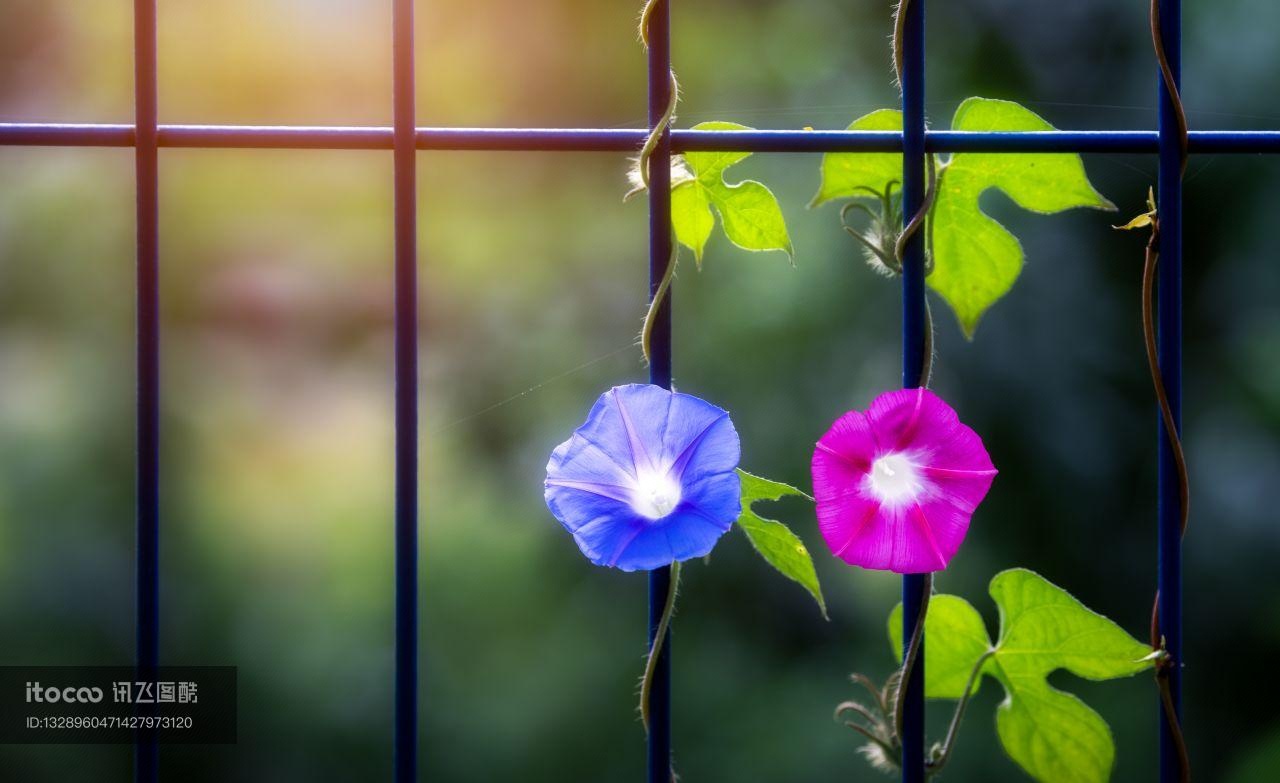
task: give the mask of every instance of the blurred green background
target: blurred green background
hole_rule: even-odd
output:
[[[165,150],[161,154],[164,349],[163,660],[240,666],[240,744],[165,748],[168,781],[353,781],[389,776],[392,654],[391,156],[383,152]],[[644,744],[633,701],[644,650],[645,578],[589,567],[541,503],[544,461],[605,387],[646,377],[634,341],[645,304],[645,205],[623,202],[625,158],[608,154],[422,153],[419,158],[422,319],[422,778],[437,781],[628,781],[641,777]],[[0,148],[0,664],[128,663],[132,657],[133,162],[130,150]],[[1020,235],[1029,261],[1018,285],[966,343],[940,301],[936,387],[984,437],[1001,474],[939,589],[968,596],[996,627],[985,584],[1000,568],[1030,566],[1143,638],[1154,580],[1154,408],[1142,352],[1138,303],[1142,239],[1108,226],[1139,211],[1156,169],[1150,156],[1089,156],[1088,173],[1121,212],[1031,216],[993,192],[983,205]],[[1274,230],[1280,160],[1226,155],[1192,160],[1186,200],[1186,436],[1193,479],[1193,518],[1187,546],[1186,728],[1199,781],[1266,781],[1280,762],[1270,672],[1280,651],[1280,537],[1274,492],[1280,469],[1280,278]],[[794,269],[781,254],[752,255],[713,238],[702,273],[686,257],[676,291],[676,383],[733,411],[749,470],[807,487],[811,445],[832,418],[898,383],[898,289],[867,270],[831,208],[804,209],[817,184],[817,156],[754,156],[734,171],[767,182],[780,197],[798,253]],[[709,564],[689,567],[675,632],[675,764],[686,782],[881,780],[857,755],[855,737],[830,719],[854,668],[882,678],[892,667],[883,623],[899,589],[896,577],[846,568],[827,554],[803,503],[774,508],[814,550],[832,614],[825,623],[801,589],[774,576],[734,530]],[[390,124],[390,4],[340,0],[166,0],[160,3],[160,120],[171,123]],[[418,3],[418,124],[640,127],[645,119],[644,57],[633,31],[640,1]],[[712,0],[673,3],[674,57],[684,90],[679,125],[722,118],[766,128],[839,128],[870,109],[893,105],[885,0]],[[1143,3],[968,0],[929,7],[928,112],[939,127],[969,94],[1019,100],[1063,129],[1153,128],[1155,74]],[[131,122],[131,4],[123,1],[0,0],[0,121]],[[1193,128],[1280,127],[1279,5],[1254,0],[1187,3],[1185,95]],[[1158,697],[1148,677],[1101,684],[1054,676],[1109,720],[1117,741],[1116,781],[1153,781]],[[0,746],[0,779],[19,781],[126,781],[131,749],[113,746]],[[988,682],[970,712],[947,781],[1020,780],[993,737],[999,688]],[[950,709],[940,704],[929,718],[936,737]]]

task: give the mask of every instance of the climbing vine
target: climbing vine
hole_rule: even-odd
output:
[[[902,766],[904,687],[921,651],[921,633],[934,640],[924,652],[926,697],[956,702],[945,734],[926,753],[926,774],[938,775],[953,757],[969,701],[991,679],[1006,692],[996,712],[996,732],[1008,756],[1036,781],[1098,783],[1110,779],[1116,748],[1106,720],[1077,697],[1047,682],[1060,669],[1089,680],[1109,680],[1154,668],[1159,682],[1171,664],[1154,618],[1150,648],[1037,573],[1020,567],[995,574],[989,589],[1001,619],[994,641],[977,610],[961,596],[933,593],[933,577],[956,557],[998,472],[982,440],[945,401],[929,390],[933,324],[929,314],[920,388],[888,390],[863,408],[838,415],[816,442],[811,464],[813,494],[742,471],[740,439],[727,411],[692,395],[650,385],[620,386],[601,394],[582,425],[550,455],[545,486],[547,506],[593,564],[633,571],[672,567],[671,586],[640,684],[640,716],[647,730],[654,663],[673,615],[682,563],[705,557],[735,523],[766,562],[809,593],[825,618],[828,610],[811,554],[789,526],[761,515],[756,504],[794,496],[813,503],[819,530],[832,555],[857,568],[928,575],[919,621],[903,655],[901,604],[889,613],[888,637],[900,667],[881,684],[861,673],[850,676],[866,695],[838,703],[834,716],[861,738],[863,755],[876,767],[889,772]],[[1014,288],[1026,259],[1019,239],[980,208],[982,194],[996,188],[1023,209],[1047,215],[1079,207],[1113,212],[1115,206],[1094,188],[1077,153],[962,153],[926,156],[927,189],[917,214],[902,214],[902,153],[828,153],[821,159],[812,209],[837,202],[839,226],[878,275],[901,276],[904,243],[911,236],[923,237],[927,286],[948,306],[965,336],[972,340],[985,313]],[[782,251],[794,264],[795,252],[779,200],[763,182],[735,178],[732,170],[749,152],[689,152],[671,157],[672,258],[649,304],[639,343],[647,361],[654,321],[685,247],[700,269],[717,226],[731,244],[747,251]],[[1047,120],[1014,102],[973,96],[957,108],[949,128],[966,132],[1054,130]],[[1125,228],[1151,227],[1143,285],[1144,323],[1152,374],[1180,470],[1185,525],[1186,469],[1153,349],[1151,288],[1158,224],[1154,204]],[[649,189],[654,155],[676,117],[680,92],[674,71],[669,74],[669,101],[633,162],[629,196]],[[849,131],[902,131],[903,113],[886,107],[852,120]],[[895,13],[894,68],[901,75],[903,1]],[[640,40],[647,48],[653,11],[663,0],[648,0],[641,14]],[[1177,93],[1162,53],[1153,3],[1153,37],[1171,93]],[[697,130],[746,130],[738,123],[719,121],[694,125]]]

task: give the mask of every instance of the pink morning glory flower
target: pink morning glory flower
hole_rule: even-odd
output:
[[[632,384],[613,388],[598,399],[583,425],[553,452],[547,467],[545,498],[548,508],[571,534],[590,562],[627,571],[647,570],[706,555],[740,515],[740,481],[736,471],[740,458],[740,440],[726,411],[701,399],[653,385]]]
[[[812,474],[819,524],[823,537],[834,554],[852,565],[901,573],[925,573],[944,569],[962,544],[975,509],[988,492],[996,472],[979,436],[960,422],[954,410],[929,389],[917,388],[892,391],[878,396],[867,411],[850,411],[839,418],[817,443],[812,460]]]

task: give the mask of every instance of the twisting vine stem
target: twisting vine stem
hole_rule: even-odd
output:
[[[644,189],[650,187],[650,163],[657,148],[673,121],[679,98],[679,86],[674,70],[669,68],[668,102],[665,111],[651,130],[640,150],[638,161],[638,169]],[[646,363],[651,361],[651,340],[659,309],[665,300],[675,273],[678,260],[678,245],[673,231],[671,239],[671,252],[663,275],[649,304],[641,331],[641,348]],[[643,46],[647,51],[650,45],[650,26],[653,15],[659,4],[667,0],[647,0],[640,14],[639,27],[639,36]]]
[[[640,696],[640,709],[643,726],[647,734],[650,724],[650,699],[654,674],[658,657],[663,646],[674,610],[680,576],[681,564],[677,561],[671,564],[670,584],[663,610],[647,659],[641,683]]]
[[[922,640],[927,610],[933,587],[933,574],[929,573],[924,576],[923,596],[918,614],[898,678],[895,691],[893,710],[893,723],[896,737],[900,739],[902,735],[904,709],[907,696],[908,684],[918,658]]]
[[[966,682],[964,691],[954,711],[947,733],[941,746],[926,763],[926,775],[931,777],[941,772],[949,760],[968,703],[973,693],[975,684],[987,660],[995,654],[995,649],[989,649],[981,655],[974,665]]]
[[[1142,304],[1144,339],[1149,370],[1178,476],[1180,512],[1179,538],[1185,536],[1189,518],[1189,478],[1184,449],[1160,370],[1154,323],[1154,280],[1159,258],[1159,212],[1152,198],[1150,218],[1151,232],[1145,254],[1142,288]],[[1191,776],[1189,756],[1170,685],[1170,672],[1180,664],[1168,652],[1160,626],[1159,606],[1161,593],[1157,590],[1153,603],[1151,621],[1151,643],[1155,668],[1155,679],[1159,690],[1164,714],[1178,759],[1180,781],[1189,783]],[[1166,92],[1172,106],[1177,128],[1179,151],[1179,178],[1185,177],[1189,154],[1189,128],[1185,109],[1165,44],[1160,17],[1159,0],[1150,0],[1149,20],[1153,46]]]
[[[1159,0],[1150,0],[1149,17],[1152,40],[1164,84],[1174,109],[1175,117],[1178,127],[1178,138],[1180,150],[1180,176],[1185,174],[1189,156],[1189,126],[1185,110],[1175,76],[1167,54],[1160,22]]]
[[[900,268],[907,244],[924,226],[935,201],[941,177],[938,172],[934,156],[926,153],[928,168],[928,179],[924,198],[918,210],[905,224],[895,243],[895,254]],[[901,91],[905,51],[904,37],[907,14],[911,0],[899,0],[894,12],[894,28],[892,45],[895,80]],[[921,386],[928,388],[931,378],[934,343],[934,333],[932,313],[926,296],[925,309],[924,340],[920,381]],[[930,248],[926,247],[926,276],[930,270],[928,256]],[[942,172],[945,176],[945,166]]]
[[[899,0],[894,11],[894,27],[892,49],[895,82],[901,90],[903,66],[905,53],[904,37],[906,18],[906,12],[909,7],[911,0]]]
[[[1180,523],[1180,536],[1185,535],[1189,517],[1189,476],[1184,451],[1160,370],[1154,320],[1154,281],[1158,261],[1159,223],[1158,216],[1153,209],[1151,220],[1151,234],[1146,248],[1142,284],[1142,313],[1144,340],[1148,366],[1165,430],[1171,446],[1179,481]],[[1189,756],[1173,700],[1169,682],[1170,670],[1178,664],[1167,652],[1160,628],[1159,613],[1160,594],[1157,590],[1152,606],[1150,643],[1155,653],[1155,676],[1166,720],[1169,726],[1179,760],[1180,780],[1186,783],[1190,782],[1190,769]]]
[[[1185,534],[1189,517],[1189,476],[1184,451],[1174,418],[1172,409],[1159,367],[1158,350],[1154,320],[1155,310],[1154,294],[1156,269],[1158,265],[1159,217],[1152,217],[1151,232],[1146,250],[1142,283],[1142,309],[1144,340],[1148,366],[1165,430],[1171,444],[1179,481],[1180,503],[1180,533]],[[1158,612],[1152,627],[1153,648],[1159,648]]]

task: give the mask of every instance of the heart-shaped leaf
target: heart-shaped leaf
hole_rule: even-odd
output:
[[[1007,697],[997,710],[997,731],[1007,754],[1031,776],[1044,783],[1104,783],[1109,779],[1116,752],[1110,730],[1103,718],[1074,695],[1051,687],[1046,678],[1060,668],[1092,681],[1130,676],[1150,667],[1149,648],[1108,619],[1092,611],[1062,589],[1027,569],[1011,569],[994,576],[989,591],[1000,611],[1001,634],[981,672],[1001,682]],[[991,647],[983,645],[987,634],[974,607],[956,596],[936,595],[931,598],[926,624],[925,671],[927,697],[956,699],[963,693],[966,676]],[[890,617],[889,633],[892,646],[901,658],[901,604]]]

